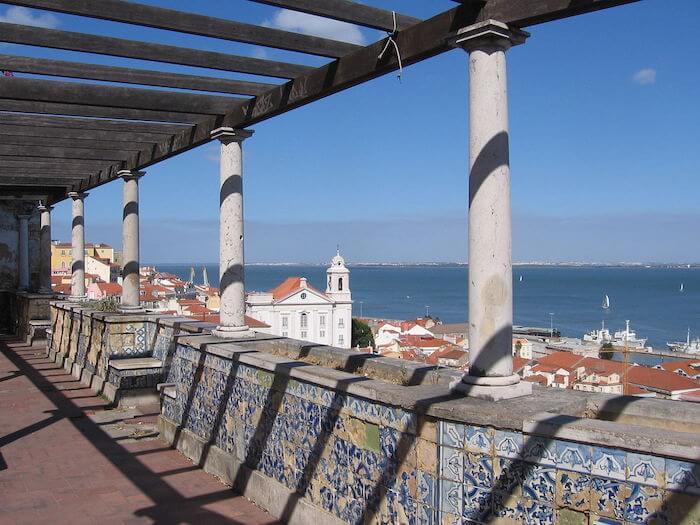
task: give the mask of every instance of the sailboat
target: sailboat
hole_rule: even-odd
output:
[[[207,270],[205,266],[202,267],[203,275],[203,285],[208,288],[210,286],[208,276]]]
[[[602,309],[609,309],[610,307],[610,300],[608,295],[606,294],[605,294],[602,305],[601,304]]]
[[[682,292],[684,291],[684,285],[682,282],[680,285],[679,291]]]
[[[521,274],[519,277],[519,282],[522,282],[523,281],[523,277]]]
[[[195,279],[195,271],[193,266],[192,268],[191,266],[190,271],[189,283],[193,284]]]

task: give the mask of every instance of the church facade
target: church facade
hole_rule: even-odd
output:
[[[316,289],[303,277],[290,277],[278,286],[266,292],[249,292],[246,297],[246,314],[271,326],[269,331],[275,335],[343,348],[351,348],[352,303],[349,277],[349,271],[345,265],[345,261],[338,251],[327,271],[327,284],[325,293]]]

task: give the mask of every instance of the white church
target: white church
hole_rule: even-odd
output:
[[[289,277],[277,287],[267,292],[249,292],[246,298],[246,315],[268,324],[272,334],[343,348],[351,348],[351,338],[352,304],[348,269],[343,258],[338,251],[331,261],[331,265],[327,270],[327,287],[324,293],[311,286],[305,277]]]

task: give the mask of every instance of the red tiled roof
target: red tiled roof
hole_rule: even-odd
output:
[[[274,300],[280,300],[302,288],[301,283],[302,277],[289,277],[279,285],[268,292],[272,294]],[[307,280],[306,288],[313,291],[318,294],[324,296],[324,294],[310,285]]]
[[[252,328],[269,328],[270,326],[265,323],[254,318],[246,315],[247,316],[244,316],[246,324],[247,325]]]
[[[538,363],[551,367],[570,369],[575,368],[578,363],[583,359],[582,356],[576,355],[572,353],[559,351],[538,359],[537,358]]]
[[[700,361],[686,360],[680,360],[678,361],[674,361],[662,363],[660,365],[664,370],[676,373],[679,371],[683,371],[686,375],[692,376],[700,374]]]
[[[692,390],[700,388],[700,381],[678,375],[672,372],[641,366],[635,366],[628,369],[626,376],[628,382],[637,385],[656,389],[668,392],[674,392],[684,390]]]
[[[547,379],[543,376],[539,374],[536,374],[523,378],[527,381],[537,383],[543,386],[547,386]]]
[[[513,357],[513,368],[516,372],[520,370],[531,361],[531,360],[517,356]]]
[[[112,296],[121,295],[122,291],[122,286],[117,283],[96,283],[97,286],[102,293],[108,296]]]

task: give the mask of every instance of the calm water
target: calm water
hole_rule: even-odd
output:
[[[693,337],[700,336],[700,269],[532,267],[514,268],[514,317],[517,325],[549,327],[550,319],[549,312],[553,313],[554,326],[565,336],[580,337],[586,332],[600,326],[602,319],[612,331],[624,329],[624,319],[629,319],[638,336],[648,338],[648,344],[663,349],[667,341],[684,340],[689,326]],[[448,323],[466,321],[467,312],[467,267],[446,265],[425,267],[351,267],[350,280],[354,303],[354,315],[403,319],[425,315],[426,311]],[[246,268],[247,290],[267,290],[277,285],[288,276],[306,276],[317,289],[325,290],[325,266],[253,266]],[[157,263],[158,270],[172,272],[188,280],[190,266]],[[206,265],[213,286],[218,282],[218,265]],[[600,308],[605,293],[610,296],[611,306],[606,312]],[[196,267],[196,283],[202,282],[201,264]],[[680,283],[684,283],[684,293],[679,291]]]

